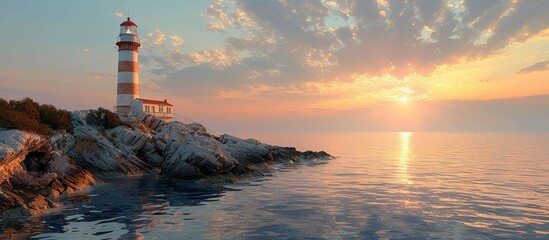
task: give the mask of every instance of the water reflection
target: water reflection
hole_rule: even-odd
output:
[[[325,150],[341,157],[325,164],[277,165],[275,171],[262,178],[253,178],[223,187],[202,186],[186,182],[169,182],[158,179],[132,179],[93,187],[87,196],[65,202],[65,208],[62,212],[31,219],[18,236],[16,230],[2,229],[0,220],[0,238],[24,238],[33,235],[35,239],[88,239],[92,238],[151,239],[549,239],[549,181],[548,177],[549,134],[369,133],[340,133],[282,134],[274,135],[267,133],[262,141],[295,146],[302,150]],[[248,137],[258,137],[256,132]]]
[[[408,171],[408,164],[410,160],[410,138],[412,134],[411,132],[401,132],[399,133],[400,139],[400,155],[399,160],[397,166],[398,167],[397,171],[397,175],[399,179],[400,182],[404,184],[413,184],[413,183],[410,179],[410,175]]]
[[[0,238],[6,237],[11,238],[27,237],[42,232],[31,239],[77,239],[82,238],[121,239],[145,239],[151,229],[170,232],[177,232],[188,227],[185,221],[194,220],[192,216],[194,212],[192,207],[202,206],[209,202],[216,201],[227,191],[237,191],[232,189],[226,189],[222,187],[200,185],[195,183],[146,178],[114,179],[89,191],[93,194],[83,193],[67,196],[63,211],[50,215],[34,218],[42,223],[47,223],[47,228],[42,225],[25,225],[20,232],[12,232],[7,235],[0,234]],[[195,221],[193,227],[197,231],[203,231],[207,226],[207,222]]]

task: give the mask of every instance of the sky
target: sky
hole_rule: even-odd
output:
[[[115,44],[120,24],[128,15],[137,24],[142,46],[139,50],[140,78],[140,98],[167,99],[175,105],[175,113],[198,122],[215,131],[549,131],[549,4],[548,0],[459,0],[437,1],[333,0],[235,0],[120,1],[20,0],[16,1],[0,0],[0,99],[18,99],[29,97],[40,102],[71,110],[102,108],[114,109],[116,97],[117,50]]]

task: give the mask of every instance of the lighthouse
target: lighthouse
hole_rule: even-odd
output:
[[[117,99],[116,112],[125,115],[139,115],[144,114],[153,116],[170,122],[174,117],[173,105],[169,103],[167,99],[159,100],[139,98],[138,55],[138,48],[140,47],[139,38],[137,32],[137,25],[128,18],[120,24],[120,31],[117,43],[118,49],[118,67],[117,90]]]
[[[138,48],[140,47],[139,38],[137,32],[137,25],[128,18],[128,19],[120,24],[120,31],[117,43],[118,49],[118,63],[117,98],[116,111],[121,114],[129,114],[131,102],[135,99],[139,98],[139,88],[138,65]]]

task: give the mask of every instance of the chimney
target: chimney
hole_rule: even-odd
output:
[[[164,102],[167,103],[167,99],[164,99]]]

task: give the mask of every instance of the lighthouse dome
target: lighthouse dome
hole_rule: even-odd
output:
[[[137,25],[133,22],[131,21],[129,17],[128,16],[127,21],[122,22],[120,25],[121,26],[132,26],[137,27]]]

